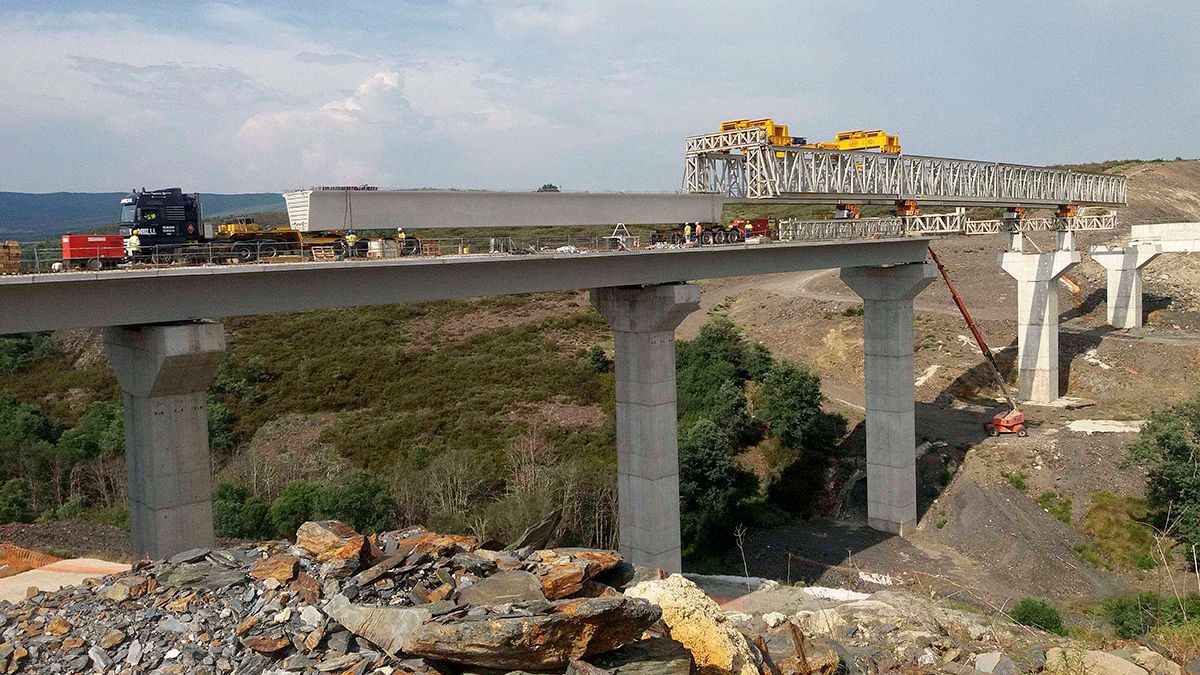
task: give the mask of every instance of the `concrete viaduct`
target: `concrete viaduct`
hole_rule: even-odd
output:
[[[913,298],[937,277],[936,268],[924,262],[931,237],[911,236],[859,240],[524,256],[486,256],[154,269],[0,277],[0,334],[102,326],[105,346],[121,385],[124,407],[134,555],[157,557],[212,543],[211,482],[205,404],[207,390],[226,346],[220,317],[574,289],[591,289],[591,300],[613,329],[616,347],[619,528],[622,554],[636,563],[680,570],[674,329],[699,306],[699,288],[688,282],[709,278],[839,268],[843,280],[863,299],[869,525],[903,536],[916,521],[913,347]],[[1021,398],[1037,402],[1057,398],[1057,308],[1053,281],[1079,260],[1069,232],[1060,232],[1058,251],[1023,253],[1019,236],[1000,258],[1002,268],[1017,279]],[[536,196],[543,208],[533,216],[507,200],[514,225],[612,222],[641,223],[686,222],[719,208],[720,197],[693,195],[638,195],[637,207],[619,208],[628,195],[566,197],[551,209],[552,195]],[[1110,317],[1140,324],[1138,270],[1149,251],[1161,250],[1160,239],[1116,251],[1093,251],[1109,268]],[[439,210],[428,193],[418,193],[432,219],[452,223],[460,209]],[[482,194],[447,192],[435,199],[472,200],[472,213],[487,206]]]
[[[936,277],[936,269],[924,263],[929,237],[856,241],[528,256],[496,256],[160,269],[0,277],[0,334],[84,327],[104,327],[104,344],[123,392],[134,555],[159,557],[213,542],[206,392],[226,346],[221,317],[573,289],[591,289],[592,301],[613,328],[615,340],[620,531],[622,553],[634,562],[680,570],[674,330],[700,303],[697,279],[835,268],[864,301],[870,521],[878,529],[903,534],[916,520],[913,373],[913,297]]]

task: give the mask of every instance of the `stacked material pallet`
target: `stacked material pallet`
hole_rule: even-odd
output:
[[[14,241],[5,241],[0,246],[0,274],[16,274],[20,272],[20,246],[18,242]]]

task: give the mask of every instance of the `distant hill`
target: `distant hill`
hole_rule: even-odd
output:
[[[0,239],[36,240],[116,222],[120,212],[119,202],[128,192],[85,193],[64,192],[52,193],[34,193],[0,192]],[[211,194],[201,193],[205,217],[250,213],[284,211],[284,201],[280,193]]]

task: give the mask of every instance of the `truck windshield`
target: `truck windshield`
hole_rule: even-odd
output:
[[[135,221],[136,207],[133,205],[125,205],[122,207],[121,220],[122,223],[132,223]]]

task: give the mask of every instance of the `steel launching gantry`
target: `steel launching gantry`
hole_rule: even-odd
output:
[[[909,200],[928,205],[1011,207],[1122,206],[1126,201],[1126,177],[1021,165],[890,153],[834,150],[772,143],[765,127],[752,127],[688,137],[685,142],[684,193],[715,193],[732,199],[769,200],[792,203],[901,204]]]

